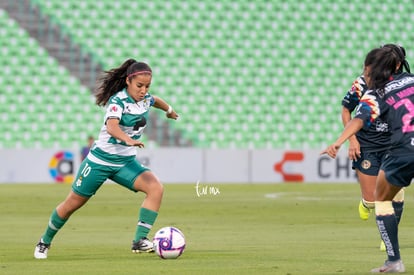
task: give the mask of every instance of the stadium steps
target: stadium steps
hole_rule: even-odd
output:
[[[6,10],[11,18],[15,20],[34,38],[38,41],[38,43],[48,51],[50,55],[54,57],[76,77],[81,81],[81,83],[93,91],[95,84],[96,77],[102,70],[102,65],[93,59],[93,55],[84,51],[81,47],[71,42],[71,40],[66,34],[62,33],[60,27],[52,22],[48,16],[42,15],[36,7],[32,4],[30,0],[21,0],[17,1],[9,0],[7,1],[0,1],[0,8]]]

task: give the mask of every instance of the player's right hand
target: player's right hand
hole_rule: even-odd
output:
[[[129,146],[135,146],[140,148],[144,148],[145,146],[143,145],[145,144],[138,140],[134,140],[132,139],[128,141],[125,143]]]
[[[331,144],[333,145],[330,145],[324,150],[320,153],[321,155],[326,154],[330,156],[332,158],[336,158],[337,152],[339,151],[340,147],[340,145],[335,144]]]

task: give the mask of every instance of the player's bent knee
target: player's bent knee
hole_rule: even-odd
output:
[[[157,181],[151,184],[150,192],[154,194],[155,195],[162,197],[164,191],[164,187],[161,182]]]

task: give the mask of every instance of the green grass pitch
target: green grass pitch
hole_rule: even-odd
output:
[[[187,246],[182,256],[175,260],[163,260],[154,254],[132,254],[129,248],[135,231],[139,207],[145,195],[140,193],[136,194],[114,184],[105,184],[85,206],[75,213],[55,238],[47,260],[34,260],[33,255],[34,247],[45,227],[52,210],[66,195],[71,185],[47,184],[1,184],[0,189],[0,274],[286,274],[369,274],[370,269],[381,265],[385,259],[385,252],[379,252],[380,239],[376,228],[373,214],[368,221],[360,221],[357,210],[360,193],[358,184],[200,184],[197,191],[196,184],[166,184],[163,204],[158,218],[150,234],[150,239],[158,228],[171,225],[178,227],[186,236]],[[406,192],[406,205],[400,228],[401,253],[408,272],[414,274],[413,201],[409,187]]]

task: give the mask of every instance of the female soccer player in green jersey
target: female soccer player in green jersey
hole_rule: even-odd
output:
[[[72,189],[64,201],[60,203],[52,213],[46,229],[35,249],[34,257],[38,259],[46,259],[49,248],[54,237],[74,212],[85,204],[96,192],[105,181],[109,179],[135,192],[144,192],[146,196],[140,208],[139,217],[134,239],[132,243],[132,252],[153,252],[153,245],[147,236],[157,217],[163,194],[163,186],[151,170],[138,162],[136,158],[137,148],[145,147],[143,143],[139,140],[147,124],[150,106],[164,110],[168,118],[177,119],[178,115],[166,101],[148,93],[152,78],[152,70],[147,64],[133,59],[128,59],[119,67],[106,71],[100,80],[101,83],[96,94],[96,104],[106,108],[103,124],[98,137],[84,161],[82,162],[72,185]]]

